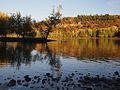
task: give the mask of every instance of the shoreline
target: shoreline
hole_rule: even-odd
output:
[[[42,90],[40,89],[49,90],[49,89],[56,90],[72,90],[70,89],[79,90],[119,90],[120,86],[120,76],[118,71],[116,71],[110,76],[112,77],[107,77],[103,75],[101,76],[97,74],[95,76],[91,76],[91,74],[89,73],[85,75],[77,71],[76,71],[65,75],[64,73],[59,75],[60,76],[54,77],[52,73],[47,72],[43,74],[38,73],[38,75],[32,75],[26,74],[28,75],[24,75],[21,77],[13,78],[9,77],[5,78],[4,82],[0,83],[0,87],[2,90],[4,89],[8,90],[6,89],[13,89],[20,90],[22,88],[24,90],[28,89],[33,90]]]
[[[76,40],[83,39],[89,40],[90,39],[95,39],[95,40],[99,39],[103,40],[101,39],[115,40],[120,40],[120,38],[116,37],[114,38],[47,38],[49,39],[41,38],[31,38],[27,37],[23,38],[9,37],[0,37],[0,41],[3,42],[36,42],[45,43],[58,40],[69,40],[67,39],[71,40],[75,40],[76,39]]]
[[[10,37],[2,37],[1,39],[0,37],[0,41],[3,42],[35,42],[46,43],[51,41],[55,41],[56,40],[42,38],[28,38],[24,37],[26,38],[22,38]]]

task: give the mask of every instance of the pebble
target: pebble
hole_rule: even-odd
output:
[[[13,79],[9,81],[8,85],[9,87],[17,85],[16,84],[16,80]]]
[[[113,73],[116,75],[119,75],[119,72],[117,71]]]

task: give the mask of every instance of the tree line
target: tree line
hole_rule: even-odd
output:
[[[0,14],[0,37],[15,37],[19,38],[19,37],[23,38],[28,37],[32,37],[32,38],[37,36],[38,31],[41,35],[38,35],[39,38],[42,38],[47,39],[49,35],[50,32],[55,28],[58,23],[60,23],[60,19],[61,15],[58,11],[55,11],[54,8],[50,16],[47,16],[49,17],[45,20],[41,21],[41,22],[36,28],[36,22],[33,22],[31,18],[31,16],[27,16],[23,17],[20,12],[14,13],[10,15],[5,14],[1,13]],[[11,35],[13,36],[10,36]]]
[[[66,37],[70,38],[89,37],[93,37],[97,38],[95,37],[101,38],[116,37],[120,37],[120,15],[112,15],[106,14],[104,15],[79,15],[76,17],[64,17],[61,21],[61,22],[58,26],[53,33],[51,33],[50,37],[62,37],[66,38]]]
[[[24,37],[22,38],[29,36],[35,36],[35,34],[32,28],[32,25],[31,18],[32,17],[28,16],[23,17],[20,12],[16,12],[18,13],[14,13],[9,16],[10,15],[7,15],[4,17],[1,16],[0,19],[0,36],[3,37],[7,37],[7,35],[14,34],[12,35],[17,35],[17,37]]]
[[[43,38],[47,39],[48,37],[59,38],[67,38],[65,37],[71,38],[88,37],[97,37],[101,38],[114,37],[120,37],[120,15],[111,15],[107,14],[103,15],[79,15],[76,17],[65,17],[61,18],[62,14],[57,11],[55,11],[54,8],[50,16],[46,19],[42,21],[37,22],[33,22],[31,18],[31,16],[27,16],[23,17],[20,12],[11,14],[11,15],[0,14],[0,37],[9,37],[9,35],[13,35],[11,36],[17,35],[14,37],[34,37]]]

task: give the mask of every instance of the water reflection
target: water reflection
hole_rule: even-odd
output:
[[[31,57],[32,61],[34,61],[38,60],[42,62],[46,61],[51,67],[51,70],[54,76],[56,77],[57,76],[58,77],[61,73],[61,64],[59,56],[57,56],[55,52],[54,54],[51,49],[50,51],[48,44],[47,46],[47,42],[46,44],[36,44],[35,49],[34,48],[31,52]]]
[[[120,40],[104,39],[83,39],[79,40],[65,41],[64,42],[60,43],[62,42],[55,43],[53,42],[49,43],[50,48],[52,48],[53,52],[55,52],[59,54],[61,54],[65,56],[70,56],[78,58],[79,60],[88,59],[93,59],[106,58],[110,59],[108,58],[120,58]]]
[[[60,57],[60,56],[65,57],[74,57],[78,59],[79,60],[97,60],[99,59],[107,61],[107,60],[112,59],[117,59],[117,62],[119,62],[120,56],[120,40],[104,39],[82,39],[80,40],[68,40],[60,42],[62,41],[51,42],[47,44],[35,43],[31,43],[9,42],[0,42],[0,67],[4,67],[8,65],[15,67],[18,69],[20,68],[21,64],[30,65],[32,61],[33,62],[39,61],[42,62],[46,61],[51,67],[51,70],[54,71],[60,71],[61,66]]]
[[[37,44],[30,43],[26,43],[8,42],[4,43],[6,42],[2,43],[0,43],[0,55],[1,53],[0,58],[0,67],[4,67],[8,65],[13,66],[11,67],[15,67],[19,70],[22,64],[29,65],[31,65],[31,62],[35,62],[38,61],[42,63],[42,62],[46,62],[47,63],[51,66],[51,70],[53,73],[53,75],[58,76],[59,76],[61,72],[60,67],[61,69],[61,65],[60,61],[59,56],[56,56],[56,53],[53,53],[52,50],[50,50],[48,45],[47,44],[35,43]]]

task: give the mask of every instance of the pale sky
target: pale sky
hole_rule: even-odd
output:
[[[75,16],[80,15],[101,14],[120,14],[120,0],[61,0],[62,5],[63,9],[62,12],[63,16]],[[18,12],[19,11],[24,15],[31,15],[32,17],[33,18],[37,20],[41,20],[48,17],[50,14],[53,8],[53,7],[57,7],[58,5],[59,0],[0,0],[0,11],[10,13]]]

